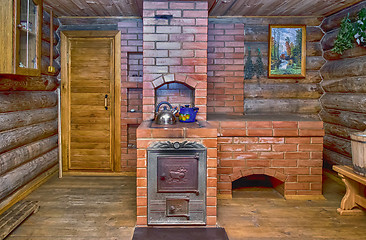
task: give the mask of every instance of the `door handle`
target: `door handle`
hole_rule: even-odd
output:
[[[105,99],[104,104],[105,110],[108,110],[108,96],[106,93],[105,97],[104,101]]]

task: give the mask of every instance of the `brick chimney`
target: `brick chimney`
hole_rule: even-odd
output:
[[[155,108],[160,98],[157,97],[156,90],[161,87],[173,83],[175,87],[168,87],[163,91],[171,92],[171,96],[179,92],[176,88],[180,89],[180,92],[190,88],[194,92],[191,94],[185,94],[185,97],[191,96],[191,104],[200,109],[197,118],[201,120],[206,120],[207,108],[207,57],[208,5],[207,1],[149,1],[145,0],[143,4],[143,114],[143,119],[148,120],[153,118]],[[178,87],[181,83],[186,86]],[[173,100],[172,105],[177,105]]]

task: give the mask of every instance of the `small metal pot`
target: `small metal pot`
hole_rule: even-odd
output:
[[[158,104],[155,110],[155,123],[159,125],[163,125],[174,124],[176,123],[176,118],[173,112],[173,110],[174,110],[169,102],[167,102],[163,101]],[[164,104],[165,104],[169,106],[169,108],[168,110],[166,106],[164,106],[163,110],[159,112],[159,108]]]

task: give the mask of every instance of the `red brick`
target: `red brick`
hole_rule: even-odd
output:
[[[324,136],[325,133],[324,129],[313,130],[309,129],[299,129],[299,135],[302,136]]]
[[[302,129],[322,129],[323,127],[323,122],[321,121],[303,121],[299,122],[299,128]]]
[[[232,140],[233,143],[241,143],[239,144],[246,143],[258,143],[259,141],[258,142],[258,137],[234,137]]]
[[[247,136],[272,136],[272,129],[247,129]]]
[[[273,144],[272,146],[272,150],[278,152],[276,151],[283,152],[293,152],[297,151],[297,145],[295,144]]]
[[[285,159],[308,159],[310,158],[310,154],[307,152],[286,152],[285,155]]]
[[[248,152],[249,151],[271,151],[271,145],[269,144],[247,144],[246,148]]]
[[[205,42],[183,42],[183,49],[206,49],[207,47],[207,43]]]
[[[140,178],[143,177],[147,177],[147,169],[145,168],[137,168],[136,171],[136,177]]]
[[[202,141],[203,145],[207,147],[208,148],[216,148],[217,146],[217,139],[215,138],[213,139],[203,139]]]
[[[297,166],[297,162],[296,160],[292,160],[286,159],[288,160],[279,159],[275,159],[271,161],[271,167],[295,167]]]
[[[224,160],[220,160],[219,167],[245,167],[246,165],[245,160],[228,160],[222,159]]]
[[[215,168],[208,168],[207,171],[207,177],[217,177],[217,169]]]
[[[291,174],[296,175],[294,174],[306,175],[310,174],[310,169],[307,167],[287,167],[289,168],[284,168],[284,173],[287,174]]]
[[[248,168],[255,167],[270,167],[270,160],[246,160],[246,165]]]
[[[195,7],[195,3],[193,2],[171,2],[170,5],[170,9],[194,9]]]
[[[197,18],[202,17],[200,18],[205,17],[209,16],[208,15],[208,12],[206,11],[190,11],[184,10],[183,13],[183,17],[187,17],[188,18],[192,17],[194,18],[199,17]]]
[[[222,121],[220,122],[221,124],[221,128],[245,128],[246,126],[246,122],[244,121]]]
[[[147,196],[147,188],[145,187],[137,187],[137,190],[136,195],[139,196]]]
[[[147,166],[146,163],[146,159],[142,159],[144,160],[137,160],[137,163],[136,167],[146,167]]]
[[[309,137],[286,137],[285,139],[285,143],[309,143],[311,142],[311,138]]]
[[[205,202],[207,202],[207,206],[216,206],[217,204],[217,198],[215,197],[207,197],[207,201]]]
[[[221,136],[246,136],[246,132],[245,129],[239,130],[241,129],[222,129],[220,133],[221,133]]]
[[[312,137],[311,139],[311,143],[321,143],[322,144],[324,140],[323,137]]]
[[[285,142],[284,138],[278,137],[260,137],[259,139],[259,143],[283,143]]]
[[[208,187],[207,190],[207,196],[210,197],[215,197],[217,194],[217,188],[212,187]]]
[[[323,149],[323,144],[299,144],[299,151],[304,151],[308,152],[307,151],[311,152],[312,151],[322,151]]]
[[[136,225],[138,226],[142,226],[147,225],[147,216],[137,216]]]
[[[247,128],[272,128],[272,122],[268,121],[260,121],[254,122],[248,121],[247,124]]]
[[[244,159],[254,159],[258,157],[258,153],[256,152],[244,152],[242,153],[232,153],[233,159],[239,160]]]
[[[143,206],[145,207],[138,206],[140,207],[137,207],[137,213],[136,211],[137,215],[138,216],[146,216],[147,214],[147,207]]]
[[[183,41],[190,42],[194,41],[194,39],[195,35],[193,34],[171,34],[169,35],[170,37],[170,41],[185,42]]]
[[[298,166],[301,167],[322,167],[323,163],[322,159],[317,160],[313,159],[315,160],[304,160],[298,161]]]
[[[298,133],[298,129],[274,129],[273,131],[273,135],[276,136],[296,136],[300,135]]]
[[[207,58],[183,58],[183,65],[206,65],[207,63]]]
[[[298,182],[322,182],[322,175],[299,175],[297,179],[298,179]]]
[[[207,215],[206,220],[208,226],[216,226],[217,217],[215,216],[208,216]]]
[[[223,144],[220,146],[220,150],[224,152],[241,152],[245,151],[246,147],[246,145],[244,144]]]
[[[181,33],[182,28],[179,26],[157,26],[156,29],[156,33]]]
[[[218,158],[221,159],[233,159],[233,153],[231,152],[225,152],[219,151],[218,154]]]
[[[284,157],[284,153],[280,152],[260,152],[259,154],[259,158],[262,159],[283,159]]]
[[[146,206],[147,204],[147,197],[138,197],[137,196],[136,201],[137,206]]]
[[[285,189],[288,190],[310,190],[310,184],[308,183],[291,183],[287,182],[286,184],[285,182]]]
[[[217,178],[208,178],[207,181],[207,187],[217,187]]]
[[[181,60],[180,58],[176,58],[170,57],[172,58],[156,58],[156,65],[179,65],[181,64]]]
[[[233,138],[229,137],[219,137],[218,139],[217,137],[217,141],[220,145],[220,143],[232,143],[233,142]],[[210,123],[212,124],[211,121]]]

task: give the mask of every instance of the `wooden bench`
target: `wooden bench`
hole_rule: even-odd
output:
[[[32,201],[21,201],[17,203],[16,203],[2,214],[0,216],[0,239],[3,239],[10,233],[18,226],[28,217],[33,213],[37,212],[39,208],[38,202]]]
[[[347,166],[336,165],[332,167],[334,171],[338,172],[338,174],[342,179],[346,186],[346,193],[341,201],[341,206],[336,211],[341,215],[361,215],[366,212],[356,207],[361,207],[366,208],[366,199],[365,195],[366,185],[366,178],[353,172],[352,168]]]

